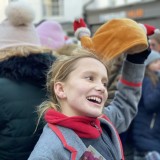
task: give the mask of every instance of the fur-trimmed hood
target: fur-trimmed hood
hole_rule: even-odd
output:
[[[57,58],[50,53],[42,53],[40,54],[30,54],[27,56],[15,56],[17,55],[10,57],[10,58],[3,61],[0,61],[0,77],[8,78],[19,82],[26,82],[39,86],[44,86],[46,82],[46,73],[53,62]]]

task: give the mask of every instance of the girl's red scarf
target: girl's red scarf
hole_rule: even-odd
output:
[[[57,125],[68,128],[72,129],[80,138],[97,138],[101,135],[102,131],[100,124],[100,122],[98,118],[94,118],[78,116],[69,117],[59,112],[54,110],[55,109],[48,109],[45,114],[45,118],[46,122],[52,125]]]

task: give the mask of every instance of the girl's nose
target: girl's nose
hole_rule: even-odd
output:
[[[104,85],[105,84],[99,83],[97,85],[96,83],[95,89],[98,91],[105,92],[106,88]]]

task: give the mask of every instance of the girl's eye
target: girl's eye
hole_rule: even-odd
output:
[[[92,76],[87,76],[86,79],[90,80],[88,81],[93,81],[93,77]]]
[[[106,88],[107,88],[108,84],[109,83],[103,83]]]

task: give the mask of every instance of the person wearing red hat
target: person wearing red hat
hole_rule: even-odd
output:
[[[153,26],[146,24],[140,24],[140,26],[142,26],[146,32],[147,36],[151,36],[149,38],[149,42],[151,50],[152,50],[156,51],[160,53],[160,30]]]

